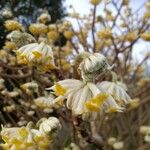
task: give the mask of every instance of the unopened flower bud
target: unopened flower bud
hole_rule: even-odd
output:
[[[42,122],[39,127],[39,131],[41,132],[49,135],[50,134],[54,134],[52,133],[58,131],[61,127],[60,123],[58,119],[54,117],[51,117],[47,119]]]
[[[78,69],[80,70],[81,74],[83,79],[87,80],[90,79],[90,80],[94,78],[97,75],[103,72],[109,68],[109,65],[107,61],[106,57],[101,54],[97,53],[93,53],[95,54],[90,54],[84,59],[83,60],[80,64]]]

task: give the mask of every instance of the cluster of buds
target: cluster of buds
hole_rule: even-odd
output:
[[[8,31],[21,30],[22,28],[22,26],[18,21],[14,20],[8,20],[5,22],[5,26]]]
[[[33,35],[38,36],[38,35],[47,33],[47,26],[45,24],[39,23],[34,23],[29,26],[29,30]]]
[[[34,98],[34,102],[37,107],[42,109],[44,111],[42,112],[48,113],[53,112],[53,110],[52,106],[53,106],[51,102],[54,98],[53,96],[48,96],[50,97],[39,97],[35,99]]]
[[[46,118],[42,118],[37,124],[37,128],[36,129],[30,121],[27,126],[23,127],[5,128],[3,126],[1,133],[2,138],[5,143],[0,146],[5,150],[36,150],[34,149],[41,150],[47,150],[51,143],[54,137],[56,137],[58,131],[61,127],[60,123],[58,119],[54,117],[51,117],[47,119]]]
[[[37,83],[33,81],[34,82],[28,82],[24,84],[23,83],[20,87],[26,94],[31,95],[34,93],[38,93],[38,84]]]
[[[2,95],[6,95],[12,98],[19,96],[21,93],[20,89],[14,88],[13,91],[9,91],[6,89],[2,90],[1,93]]]

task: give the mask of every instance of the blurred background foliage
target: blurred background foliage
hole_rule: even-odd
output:
[[[19,23],[20,22],[24,25],[28,25],[31,23],[35,22],[37,17],[38,16],[44,11],[48,11],[49,14],[51,14],[51,22],[49,23],[54,23],[58,20],[59,20],[65,16],[65,9],[62,4],[64,0],[0,0],[0,37],[0,47],[1,49],[3,45],[5,40],[5,35],[7,34],[7,30],[6,32],[4,26],[4,21],[7,19],[3,17],[2,14],[3,9],[10,9],[13,14],[13,17],[15,17],[19,19]]]

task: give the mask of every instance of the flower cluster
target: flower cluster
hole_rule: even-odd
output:
[[[34,149],[41,150],[47,150],[47,149],[52,141],[52,137],[53,139],[57,134],[57,132],[61,127],[60,123],[58,119],[54,117],[51,117],[47,119],[46,118],[42,118],[37,124],[38,129],[35,128],[31,122],[25,127],[4,128],[4,127],[2,128],[1,135],[5,143],[1,145],[4,150],[36,150]]]
[[[119,150],[148,148],[149,136],[149,98],[150,80],[148,67],[149,63],[150,53],[146,52],[141,54],[140,61],[135,59],[134,53],[137,46],[137,40],[147,44],[150,40],[150,34],[149,30],[150,24],[150,3],[146,2],[142,10],[144,14],[138,15],[139,9],[133,13],[129,0],[89,0],[91,7],[89,14],[81,16],[72,6],[69,7],[72,11],[63,19],[54,23],[55,19],[48,14],[48,11],[44,9],[38,17],[36,21],[25,25],[21,22],[20,18],[15,18],[9,8],[0,10],[1,18],[4,18],[3,25],[4,31],[7,35],[2,38],[6,41],[1,45],[0,54],[0,121],[6,128],[2,127],[1,138],[1,145],[4,150],[38,150],[63,148],[67,150],[72,149],[78,150],[81,149],[102,149],[102,147]],[[47,118],[50,116],[55,116],[59,117],[63,127],[59,135],[59,139],[55,138],[57,132],[60,128],[59,120],[53,117]],[[70,22],[70,18],[77,22],[78,28],[74,27],[74,23]],[[103,13],[98,11],[99,5]],[[140,133],[144,135],[143,142]],[[34,123],[40,120],[35,126]],[[30,121],[34,122],[32,125]]]
[[[17,50],[16,54],[17,52],[18,61],[22,64],[28,64],[32,66],[36,66],[38,65],[39,70],[44,71],[46,71],[50,69],[54,69],[55,67],[53,58],[53,54],[52,50],[50,46],[43,42],[39,44],[37,43],[29,44],[22,47],[18,50]]]
[[[67,108],[72,110],[73,115],[84,115],[90,113],[94,114],[91,116],[94,116],[99,113],[94,113],[96,112],[100,112],[100,114],[106,112],[122,112],[124,109],[125,104],[126,104],[130,103],[131,99],[126,92],[127,89],[119,82],[110,82],[106,81],[95,83],[94,84],[93,78],[108,69],[109,69],[109,66],[106,59],[103,55],[95,53],[93,54],[87,54],[86,58],[82,60],[82,61],[79,66],[79,70],[81,71],[82,76],[82,80],[70,79],[63,80],[58,82],[53,86],[47,89],[49,90],[53,90],[55,95],[57,96],[57,98],[53,100],[51,100],[53,104],[57,103],[63,99],[67,99],[66,104]],[[90,75],[90,79],[93,79],[89,81],[89,73]]]

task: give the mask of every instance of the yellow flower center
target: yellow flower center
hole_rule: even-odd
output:
[[[27,56],[25,55],[20,55],[18,58],[19,63],[22,64],[27,64],[28,63]]]
[[[105,93],[101,93],[99,94],[95,97],[86,102],[85,105],[88,110],[96,112],[100,110],[101,105],[106,101],[109,95]]]
[[[32,53],[36,59],[38,59],[42,57],[42,54],[41,53],[37,51],[33,51]]]
[[[40,66],[39,65],[39,69],[41,72],[45,72],[49,70],[57,68],[52,64],[44,64]]]
[[[8,137],[7,135],[2,135],[2,140],[3,138],[4,142],[8,143],[9,138]]]
[[[132,108],[137,108],[140,104],[140,99],[138,98],[133,99],[129,104],[131,109]]]
[[[55,90],[54,88],[55,95],[59,96],[62,95],[62,96],[65,95],[65,94],[67,90],[67,89],[62,86],[58,83],[55,84]]]
[[[43,137],[41,136],[35,136],[34,139],[36,142],[39,142],[43,140]]]
[[[107,113],[113,113],[118,111],[118,109],[114,107],[110,107],[107,111]]]
[[[26,147],[30,147],[34,145],[34,142],[26,142],[24,143]]]
[[[13,143],[11,144],[16,144],[14,145],[18,146],[22,144],[22,141],[17,139],[18,138],[13,138],[11,142]]]
[[[28,133],[27,129],[25,127],[21,127],[23,128],[19,129],[19,132],[20,136],[24,138],[27,137]]]

